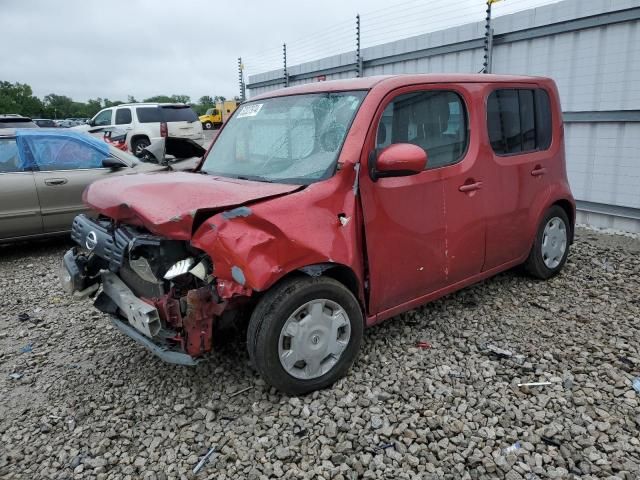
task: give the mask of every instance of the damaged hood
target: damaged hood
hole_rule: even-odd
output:
[[[193,173],[176,172],[129,175],[101,180],[93,183],[85,190],[84,200],[91,208],[113,219],[127,223],[142,225],[155,234],[178,240],[190,240],[195,221],[200,221],[218,212],[261,200],[290,193],[304,187],[299,185],[274,184],[211,176]]]

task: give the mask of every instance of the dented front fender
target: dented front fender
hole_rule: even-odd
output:
[[[206,252],[214,262],[214,276],[218,278],[218,292],[224,298],[253,291],[264,291],[290,272],[315,264],[332,264],[343,265],[351,269],[362,285],[363,267],[362,253],[358,247],[361,233],[361,216],[353,187],[355,172],[354,165],[348,165],[329,180],[311,185],[300,191],[249,206],[239,207],[213,216],[204,222],[195,233],[191,242],[193,246]]]

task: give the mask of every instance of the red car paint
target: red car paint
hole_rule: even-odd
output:
[[[192,226],[197,213],[214,212],[253,202],[258,200],[285,194],[297,190],[301,186],[253,182],[179,172],[172,175],[128,175],[114,182],[109,179],[91,184],[84,192],[84,200],[97,210],[113,219],[127,223],[143,225],[154,233],[178,240],[190,240]]]
[[[137,175],[95,182],[85,193],[85,201],[99,212],[119,221],[143,225],[160,236],[190,241],[191,245],[206,252],[213,259],[217,292],[224,300],[264,291],[290,273],[336,264],[356,283],[354,288],[370,325],[524,262],[530,250],[535,232],[544,212],[555,203],[566,209],[571,222],[575,217],[575,206],[565,171],[562,118],[556,86],[551,79],[492,75],[404,75],[315,83],[270,92],[253,100],[295,94],[352,90],[369,90],[348,132],[338,160],[339,168],[333,177],[307,186],[270,184],[187,173]],[[454,165],[423,171],[415,175],[386,178],[373,182],[368,171],[369,155],[375,147],[376,128],[386,105],[397,95],[425,89],[444,89],[458,93],[468,111],[469,143],[463,159]],[[553,118],[551,147],[547,150],[508,157],[497,157],[489,144],[486,115],[487,96],[496,88],[543,88],[549,93]]]

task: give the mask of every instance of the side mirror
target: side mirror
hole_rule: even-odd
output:
[[[108,157],[102,160],[102,166],[105,168],[117,169],[122,168],[126,166],[128,166],[122,162],[122,161],[114,157]]]
[[[407,143],[393,144],[381,150],[379,153],[373,150],[369,158],[368,167],[370,178],[375,182],[380,178],[406,176],[418,174],[426,168],[427,162],[427,154],[425,150],[415,145]]]

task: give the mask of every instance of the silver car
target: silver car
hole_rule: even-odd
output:
[[[73,219],[77,214],[88,210],[82,199],[83,190],[93,181],[115,175],[125,175],[151,171],[186,170],[193,168],[199,159],[186,160],[172,165],[142,162],[135,157],[85,133],[71,130],[51,129],[0,129],[0,243],[24,239],[61,234],[70,230]]]

